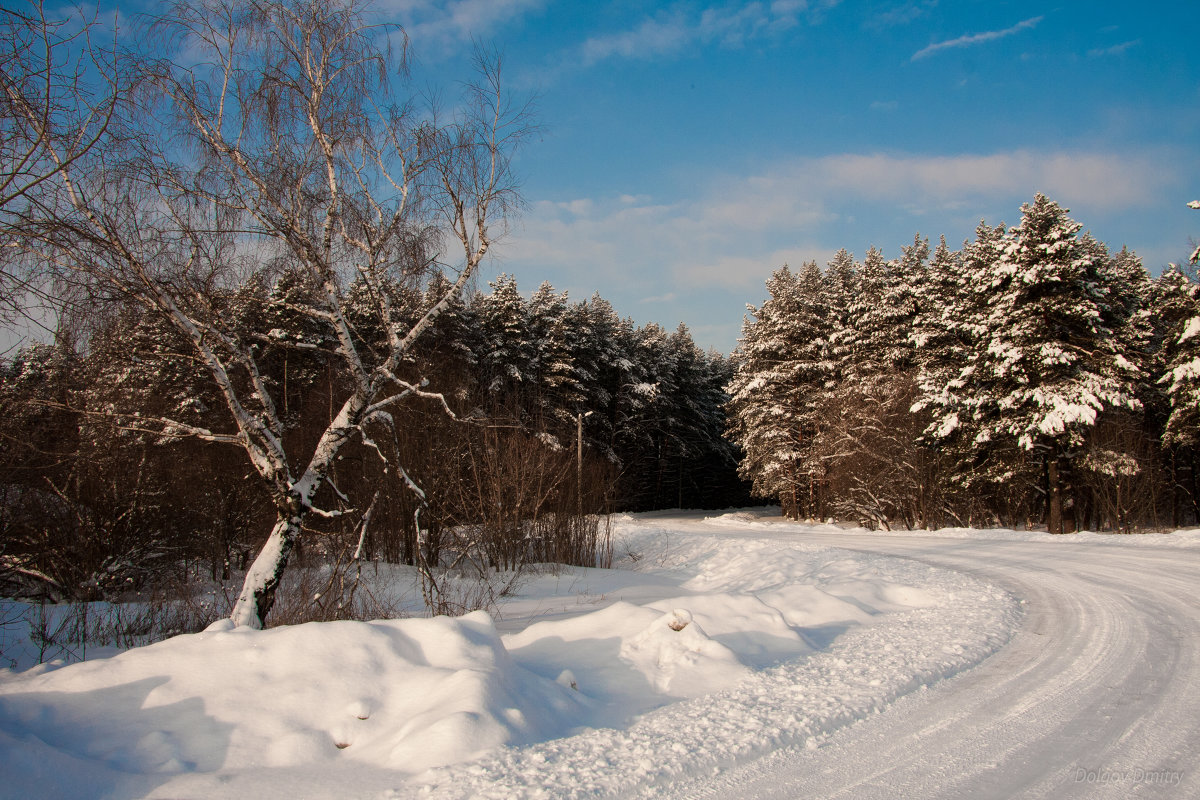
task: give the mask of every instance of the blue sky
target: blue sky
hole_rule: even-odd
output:
[[[918,233],[959,246],[980,220],[1016,222],[1021,204],[1044,191],[1110,247],[1131,246],[1153,273],[1190,254],[1189,237],[1200,237],[1200,214],[1185,205],[1200,196],[1200,74],[1197,55],[1200,5],[1189,0],[1168,3],[1062,2],[1058,4],[955,1],[857,3],[827,0],[738,3],[554,2],[550,0],[383,0],[376,9],[409,31],[418,82],[464,75],[472,38],[503,51],[509,87],[536,94],[542,132],[519,159],[528,208],[498,250],[490,271],[514,273],[526,293],[546,279],[578,300],[598,290],[621,314],[671,327],[683,320],[701,345],[728,352],[736,342],[746,304],[763,300],[765,277],[782,264],[827,259],[841,246],[860,256],[873,244],[891,258]]]

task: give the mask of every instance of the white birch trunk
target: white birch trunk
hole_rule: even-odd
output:
[[[263,547],[247,572],[241,591],[230,616],[235,626],[261,629],[274,601],[276,590],[286,567],[289,556],[300,530],[302,518],[299,514],[278,520]]]

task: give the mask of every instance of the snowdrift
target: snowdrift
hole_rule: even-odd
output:
[[[804,545],[792,535],[770,537],[757,527],[658,516],[620,521],[624,570],[577,570],[533,579],[501,609],[500,626],[482,611],[455,618],[318,623],[255,631],[218,623],[207,630],[90,662],[0,674],[0,797],[336,797],[429,795],[451,797],[578,796],[644,787],[767,751],[782,744],[813,742],[903,693],[975,663],[1007,639],[1018,615],[1012,597],[975,579],[911,562]]]

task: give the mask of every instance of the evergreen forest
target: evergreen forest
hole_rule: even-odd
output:
[[[853,522],[883,529],[955,526],[1042,526],[1059,533],[1078,529],[1127,531],[1195,524],[1198,518],[1197,441],[1200,430],[1200,326],[1195,278],[1174,265],[1153,279],[1128,249],[1112,252],[1051,200],[1039,194],[1014,226],[979,224],[972,239],[953,252],[942,238],[934,248],[919,235],[892,261],[872,247],[859,263],[843,249],[822,269],[814,262],[777,270],[767,283],[769,298],[747,316],[729,388],[729,432],[742,451],[740,470],[758,496],[777,498],[788,516]]]
[[[597,556],[596,515],[614,511],[682,507],[725,507],[749,502],[746,485],[736,476],[736,448],[724,438],[724,389],[731,376],[726,357],[700,350],[683,324],[673,331],[623,318],[600,296],[574,303],[546,283],[525,298],[512,277],[502,275],[485,290],[451,303],[401,366],[401,379],[433,373],[439,397],[410,402],[391,411],[393,425],[378,425],[339,458],[320,497],[341,514],[311,520],[313,557],[416,563],[422,554],[432,561],[465,549],[464,530],[492,564],[509,569],[533,561],[593,564]],[[197,440],[164,420],[216,432],[229,430],[228,413],[209,375],[177,331],[137,305],[117,305],[80,347],[50,344],[27,347],[6,362],[0,386],[4,484],[3,535],[7,594],[83,599],[115,596],[173,570],[227,579],[246,567],[275,518],[271,499],[253,479],[244,453],[225,444]],[[340,406],[348,387],[328,351],[336,331],[299,311],[318,291],[293,270],[268,281],[260,274],[214,300],[239,336],[250,342],[286,429],[285,448],[309,449]],[[348,315],[364,352],[378,346],[384,332],[371,324],[369,292],[351,285]],[[391,286],[392,302],[414,320],[447,291],[440,275],[424,290]],[[426,553],[417,553],[419,524]],[[592,525],[581,534],[578,513]]]

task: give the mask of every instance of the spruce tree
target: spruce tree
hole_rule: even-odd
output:
[[[1055,533],[1074,529],[1074,499],[1073,470],[1080,449],[1100,413],[1112,408],[1138,408],[1133,385],[1139,371],[1104,322],[1104,254],[1089,237],[1079,237],[1080,226],[1058,205],[1039,193],[1032,204],[1022,205],[1022,222],[1005,234],[1003,250],[982,281],[990,298],[980,329],[979,345],[952,388],[963,392],[960,400],[945,402],[951,415],[970,418],[976,430],[974,445],[985,446],[990,442],[1012,443],[1036,458],[1042,467],[1048,529]],[[953,430],[946,416],[938,432]]]

